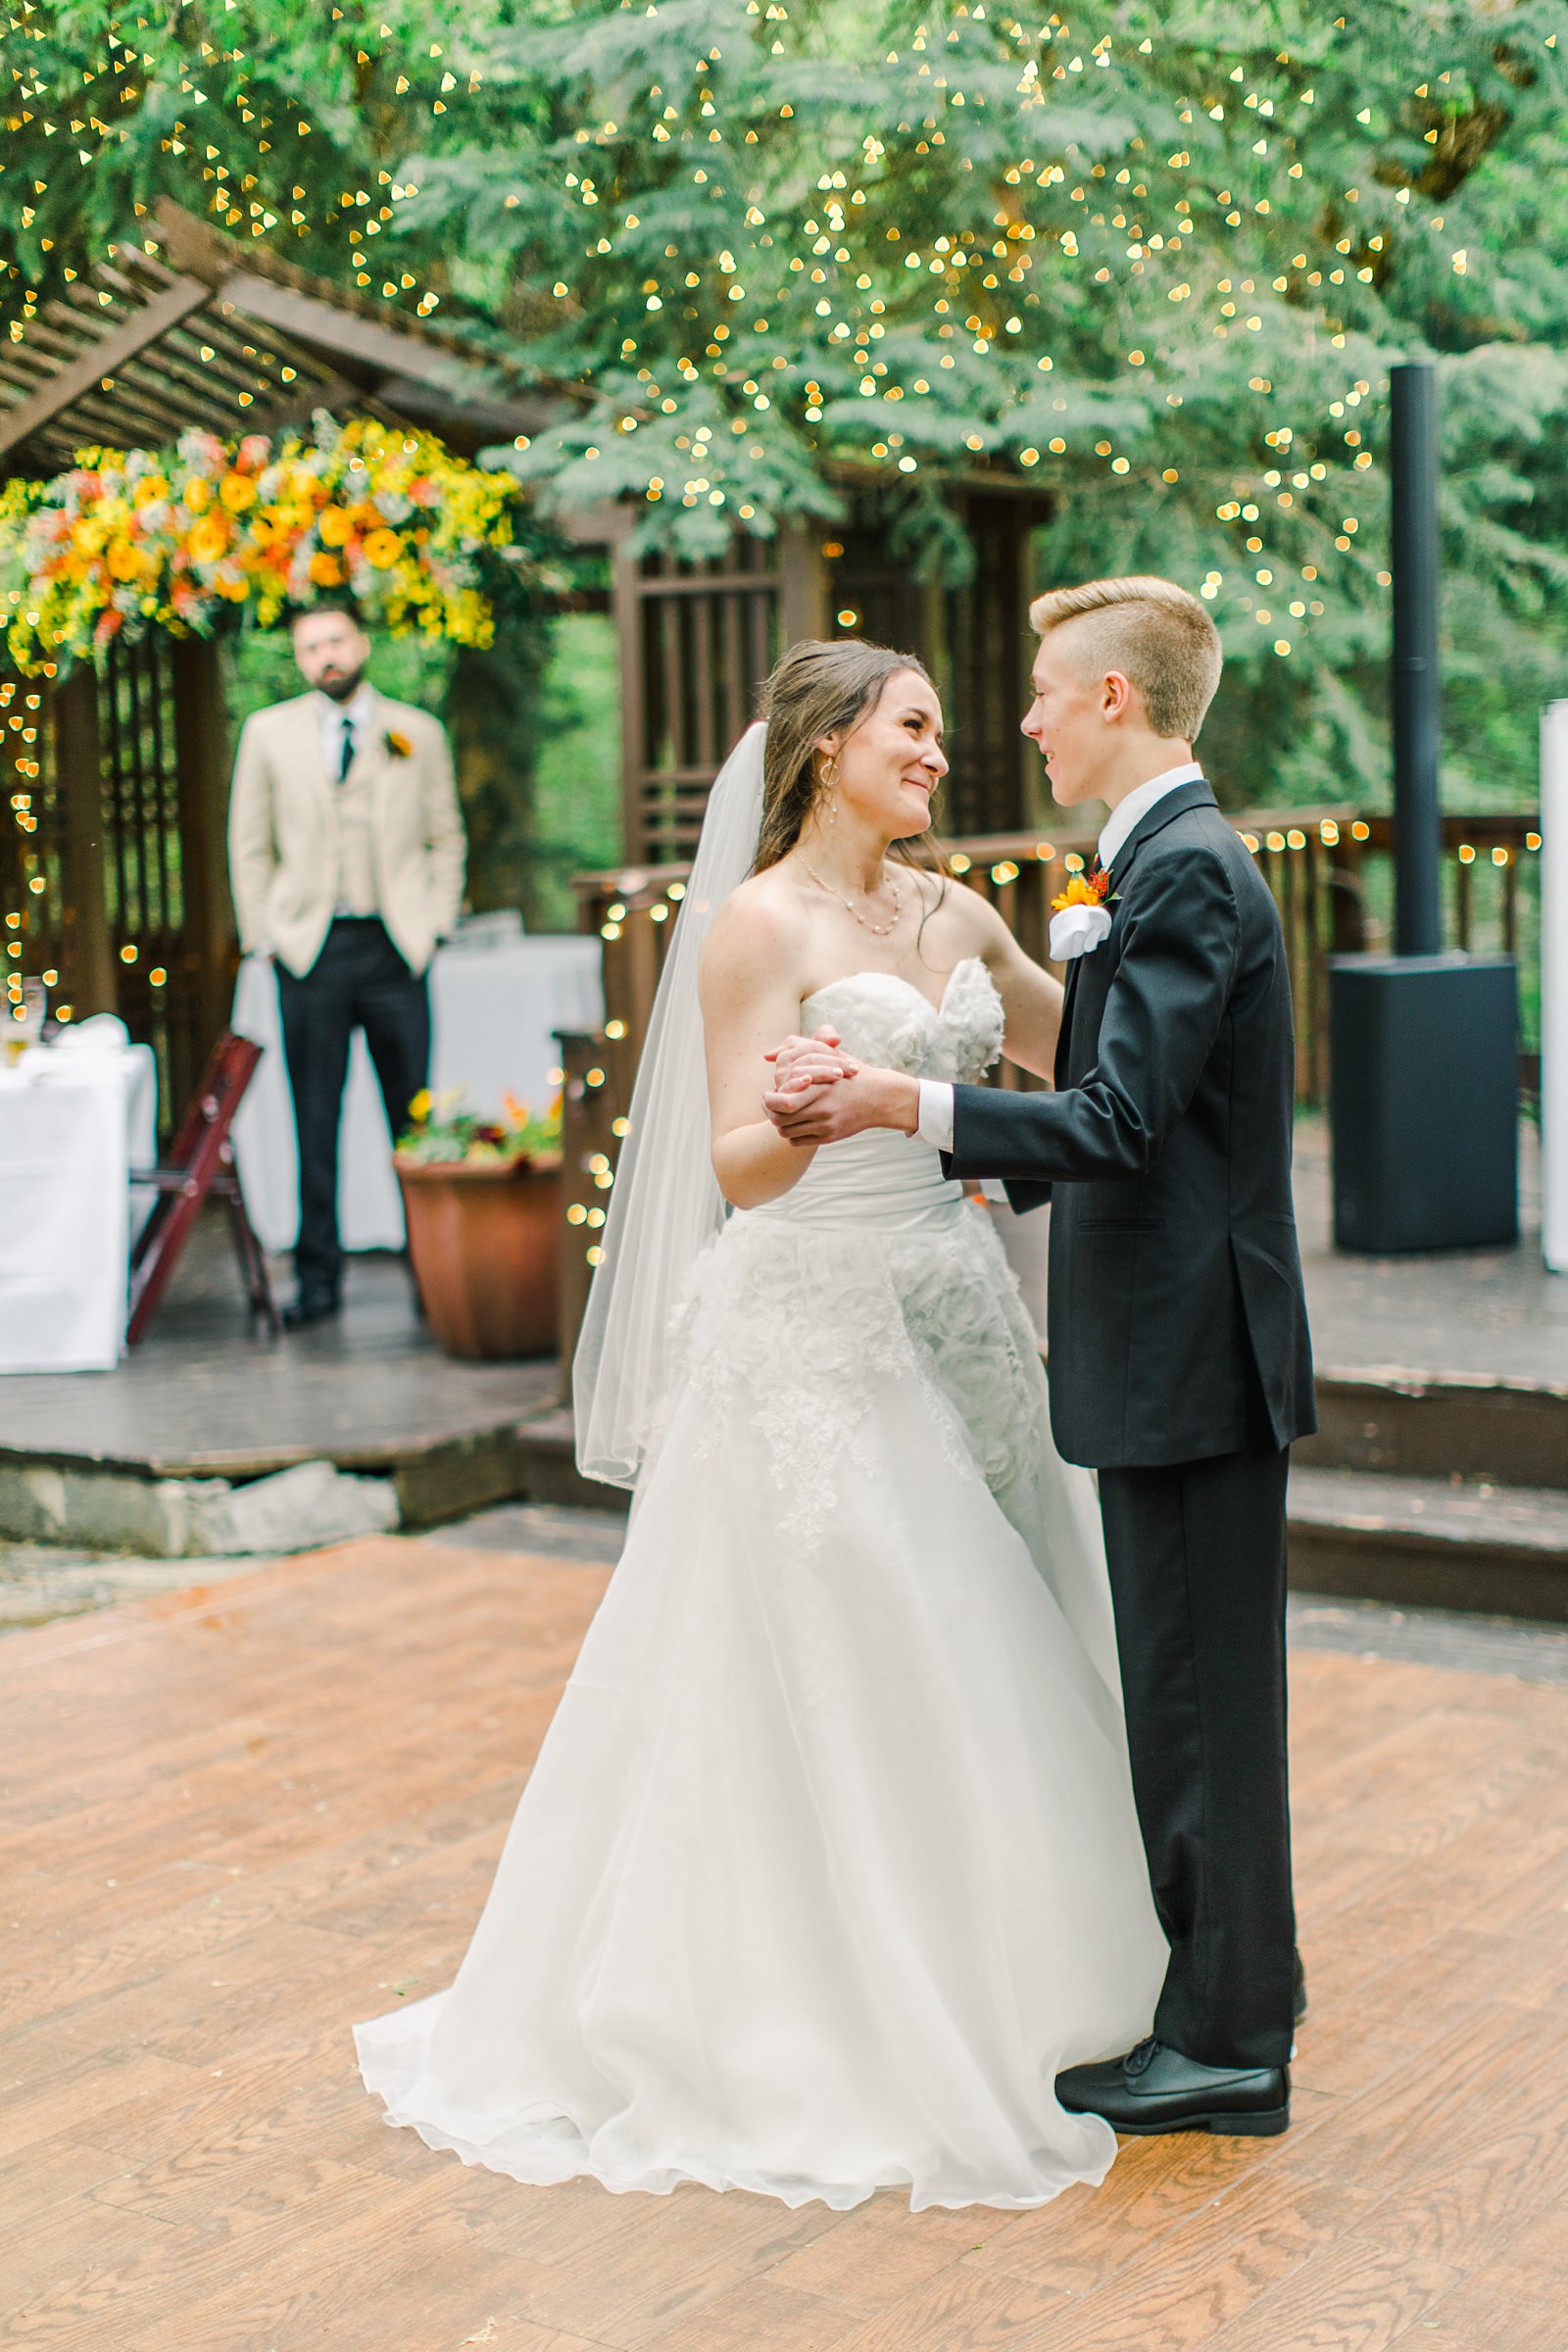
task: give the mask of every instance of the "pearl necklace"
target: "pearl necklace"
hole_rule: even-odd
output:
[[[834,897],[858,922],[873,936],[887,936],[898,924],[902,911],[902,899],[897,882],[890,875],[885,878],[893,899],[894,910],[889,922],[879,925],[868,920],[851,901],[829,885],[803,859],[803,863],[809,878],[828,895]]]

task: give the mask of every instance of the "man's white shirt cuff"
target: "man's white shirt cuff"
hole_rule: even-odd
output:
[[[954,1144],[954,1089],[952,1083],[922,1079],[918,1081],[918,1120],[916,1133],[919,1140],[943,1152],[951,1152]]]

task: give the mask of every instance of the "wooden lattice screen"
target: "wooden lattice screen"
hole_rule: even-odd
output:
[[[616,598],[621,647],[624,835],[628,857],[662,862],[688,858],[695,847],[710,786],[729,748],[753,715],[757,684],[771,668],[779,648],[779,574],[776,549],[739,532],[723,562],[689,564],[662,555],[620,560]]]
[[[8,803],[0,835],[0,910],[11,998],[24,974],[44,978],[56,1012],[76,1019],[112,1010],[158,1055],[160,1123],[166,1132],[178,1118],[225,1018],[233,972],[232,931],[224,881],[222,837],[227,750],[216,647],[152,631],[138,645],[111,647],[99,671],[80,663],[59,682],[0,675],[0,789]]]
[[[724,756],[755,711],[756,690],[784,646],[804,636],[857,636],[913,651],[933,672],[947,708],[951,767],[937,818],[944,833],[1006,832],[1031,823],[1030,765],[1019,730],[1033,642],[1026,625],[1029,534],[1045,512],[1038,500],[979,491],[960,494],[961,518],[975,548],[975,572],[967,585],[948,590],[917,580],[871,493],[854,493],[843,525],[787,532],[768,542],[738,532],[722,561],[690,564],[666,556],[616,557],[615,602],[621,658],[624,854],[631,864],[660,864],[688,859],[695,848],[710,786]]]

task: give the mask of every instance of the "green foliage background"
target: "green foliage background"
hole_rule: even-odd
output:
[[[1444,379],[1447,797],[1457,807],[1534,799],[1537,707],[1561,686],[1568,607],[1563,135],[1566,0],[1388,0],[1339,16],[1310,0],[1080,0],[1052,12],[881,0],[475,0],[458,16],[421,0],[304,10],[280,0],[164,0],[140,10],[67,0],[10,16],[0,259],[13,288],[5,332],[26,337],[112,236],[139,235],[161,191],[398,309],[456,323],[577,395],[530,448],[507,453],[549,510],[615,494],[640,502],[644,540],[710,554],[738,520],[765,535],[787,517],[840,513],[846,466],[885,480],[898,547],[917,568],[958,578],[973,559],[942,495],[954,479],[1013,474],[1053,493],[1055,514],[1038,546],[1041,582],[1138,566],[1207,585],[1229,657],[1209,753],[1241,798],[1381,800],[1386,788],[1386,400],[1391,362],[1431,354]]]

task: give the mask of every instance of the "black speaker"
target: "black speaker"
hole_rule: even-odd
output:
[[[1517,966],[1511,956],[1359,956],[1330,958],[1331,1095],[1330,1099],[1335,1246],[1373,1254],[1503,1245],[1517,1240],[1518,1126]]]

